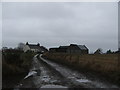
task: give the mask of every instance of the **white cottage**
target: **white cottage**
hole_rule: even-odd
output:
[[[29,44],[27,41],[26,46],[25,44],[23,49],[25,53],[27,51],[29,50],[35,52],[41,52],[40,44],[39,43],[35,45],[36,44]]]

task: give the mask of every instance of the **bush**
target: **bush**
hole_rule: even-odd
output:
[[[34,52],[25,52],[27,53],[22,53],[20,57],[20,59],[21,59],[23,63],[22,62],[21,67],[28,69],[29,69],[32,61],[32,59],[35,54]]]
[[[20,73],[28,71],[32,61],[32,59],[35,54],[34,52],[30,52],[30,51],[25,53],[22,51],[13,49],[9,49],[5,51],[2,53],[2,64],[3,74],[6,75],[8,74],[9,76],[9,73],[14,73],[12,74],[19,73]]]

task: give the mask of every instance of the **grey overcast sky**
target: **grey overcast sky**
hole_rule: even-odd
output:
[[[65,2],[55,2],[57,3],[51,2],[44,2],[46,3],[40,2],[34,2],[36,3],[30,2],[23,3],[21,2],[13,2],[7,3],[9,2],[4,2],[2,5],[2,38],[2,46],[12,47],[16,47],[20,42],[38,43],[38,42],[42,45],[48,48],[63,45],[68,45],[72,43],[74,43],[82,45],[86,45],[90,50],[90,52],[94,52],[97,48],[102,48],[104,52],[105,51],[109,49],[113,50],[117,50],[118,48],[118,9],[117,2]]]

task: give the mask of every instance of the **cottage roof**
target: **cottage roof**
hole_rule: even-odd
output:
[[[40,46],[32,44],[27,45],[31,48],[29,49],[36,49],[41,50]]]
[[[87,50],[88,48],[84,45],[82,45],[72,44],[69,46],[76,46],[80,49],[83,50]]]
[[[70,46],[61,46],[58,48],[65,49],[66,49]]]
[[[44,51],[48,51],[48,49],[43,46],[40,46],[40,48]]]
[[[84,45],[77,45],[79,48],[83,50],[87,50],[88,48]]]

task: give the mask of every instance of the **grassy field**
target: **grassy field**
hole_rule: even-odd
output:
[[[76,68],[76,69],[92,71],[96,72],[108,77],[115,82],[120,84],[120,64],[119,62],[120,54],[86,54],[82,55],[78,54],[74,54],[58,53],[47,53],[42,56],[45,57],[51,60],[67,65],[73,67],[71,68]]]

